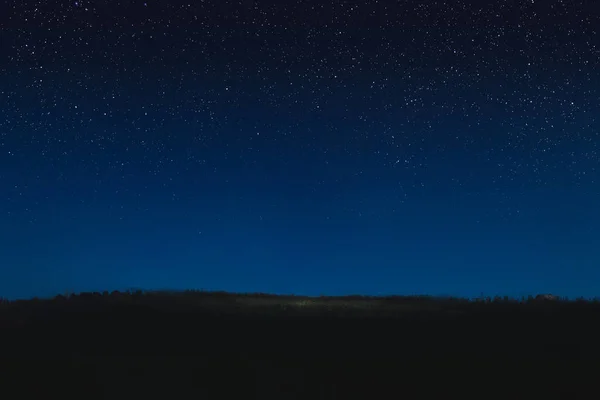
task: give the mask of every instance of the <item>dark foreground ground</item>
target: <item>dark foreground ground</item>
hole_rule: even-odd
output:
[[[600,397],[600,303],[587,301],[528,300],[474,301],[417,297],[360,298],[313,298],[192,292],[176,293],[117,293],[112,292],[16,302],[3,302],[0,307],[0,399],[43,399],[47,398],[166,399],[193,398],[218,399],[338,399],[355,398],[374,399],[409,398],[595,399]]]

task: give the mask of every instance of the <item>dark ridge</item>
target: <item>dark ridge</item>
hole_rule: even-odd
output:
[[[140,291],[112,292],[61,295],[53,298],[12,301],[3,300],[0,305],[3,367],[0,383],[2,387],[11,387],[24,379],[43,380],[60,393],[81,389],[82,397],[113,393],[109,398],[118,397],[132,389],[135,396],[162,393],[166,396],[188,393],[203,393],[221,398],[243,395],[260,398],[335,398],[381,396],[387,393],[448,393],[449,388],[430,382],[448,379],[456,389],[472,392],[483,382],[500,386],[493,393],[515,393],[505,390],[534,389],[540,393],[558,386],[577,391],[587,389],[584,376],[599,369],[600,302],[596,300],[569,300],[545,296],[512,299],[504,297],[475,299],[423,296],[389,296],[381,297],[353,296],[331,297],[281,296],[258,293]],[[36,395],[49,392],[46,386],[30,385],[19,390]],[[572,376],[578,377],[580,386],[573,386]],[[539,378],[546,385],[535,388]],[[431,381],[425,386],[420,386],[420,380]]]

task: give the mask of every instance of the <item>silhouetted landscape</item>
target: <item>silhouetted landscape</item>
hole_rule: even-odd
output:
[[[0,400],[177,399],[289,400],[496,399],[600,399],[600,296],[600,209],[600,0],[489,1],[207,0],[39,1],[0,1]]]
[[[20,395],[1,395],[5,398],[44,398],[56,395],[71,398],[275,398],[279,399],[384,398],[442,398],[459,394],[484,398],[593,398],[598,392],[596,381],[599,365],[600,301],[587,299],[570,300],[544,295],[518,299],[505,297],[470,299],[423,296],[368,297],[364,296],[325,297],[284,296],[217,292],[117,291],[61,295],[51,299],[1,301],[2,360],[1,391]]]

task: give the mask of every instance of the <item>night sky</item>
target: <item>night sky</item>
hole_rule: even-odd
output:
[[[140,289],[196,289],[321,295],[361,294],[502,295],[517,296],[544,293],[573,297],[600,296],[600,5],[590,0],[425,1],[215,0],[188,1],[48,1],[8,0],[0,4],[0,297],[23,298],[93,290]]]

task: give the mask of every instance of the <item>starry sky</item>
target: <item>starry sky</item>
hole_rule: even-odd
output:
[[[92,290],[141,289],[196,289],[317,295],[368,294],[421,294],[467,296],[551,293],[571,297],[600,296],[600,5],[588,0],[415,1],[347,0],[57,1],[10,0],[0,4],[0,297],[23,298]]]

